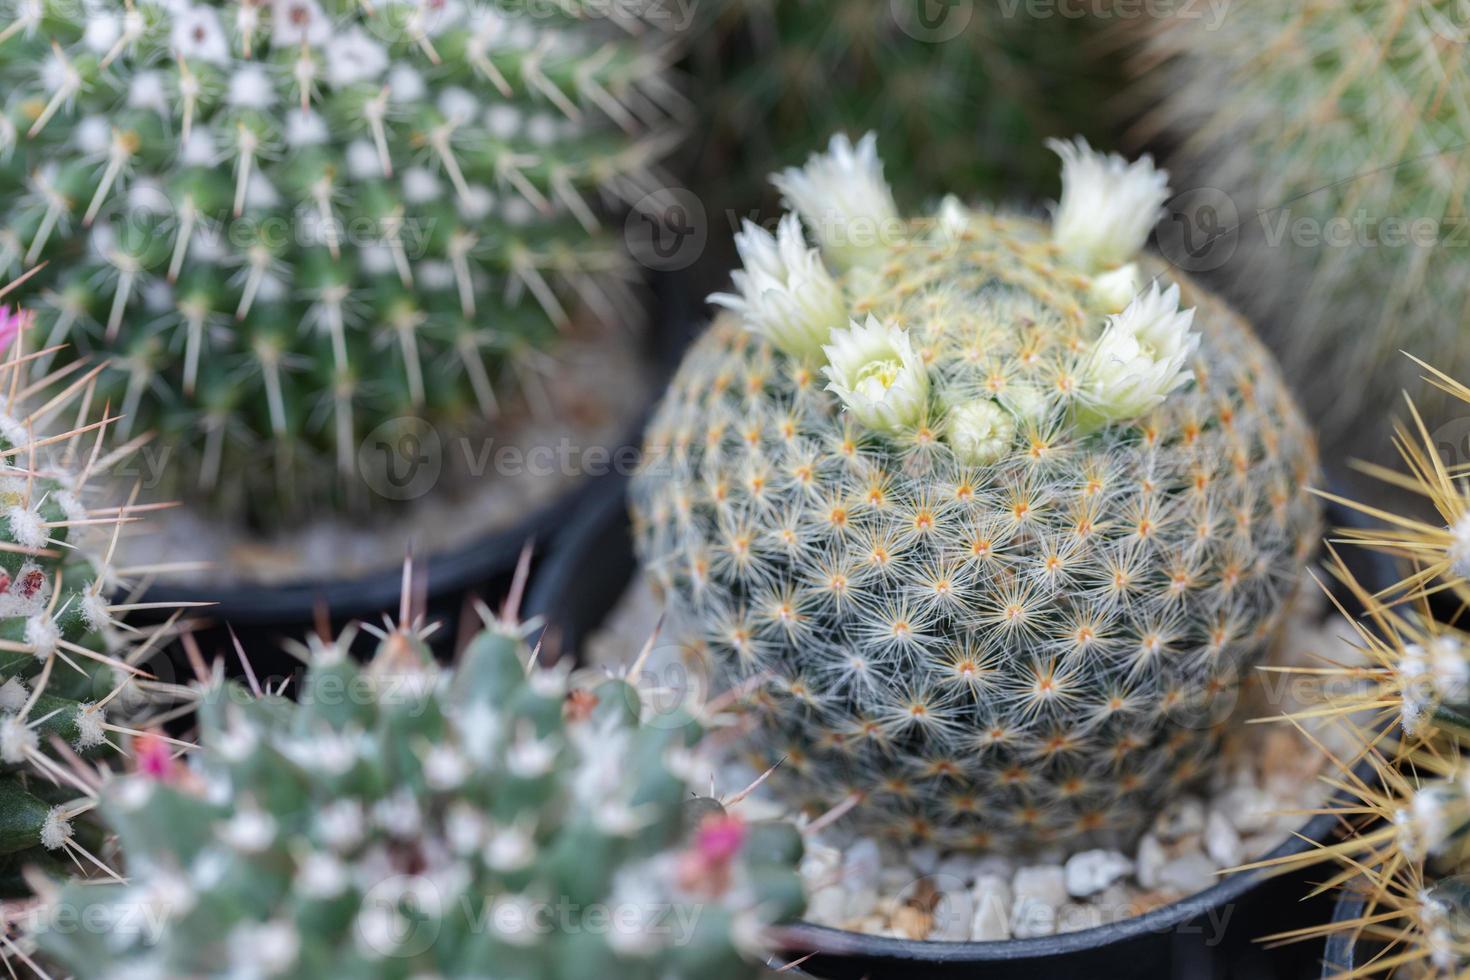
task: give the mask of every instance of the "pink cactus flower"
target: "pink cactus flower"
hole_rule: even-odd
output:
[[[172,783],[177,780],[179,767],[173,756],[173,752],[168,742],[154,733],[146,732],[137,737],[133,742],[135,771],[142,776],[164,783]]]
[[[8,350],[20,331],[29,327],[33,319],[33,314],[28,311],[18,309],[12,310],[6,307],[0,307],[0,353]]]
[[[746,825],[740,818],[729,814],[713,814],[706,818],[696,830],[687,850],[680,855],[677,868],[679,886],[691,894],[714,896],[722,895],[730,887],[732,866],[746,839]]]

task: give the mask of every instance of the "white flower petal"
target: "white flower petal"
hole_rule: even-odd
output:
[[[1191,380],[1188,362],[1198,345],[1198,334],[1191,330],[1194,310],[1179,310],[1179,289],[1175,285],[1161,292],[1156,282],[1148,291],[1139,295],[1119,314],[1111,317],[1084,367],[1080,395],[1079,422],[1085,428],[1096,428],[1111,422],[1129,420],[1144,415],[1163,402],[1167,394]]]
[[[1016,432],[1014,417],[995,401],[981,398],[962,404],[952,409],[949,417],[948,442],[958,457],[967,464],[979,466],[991,464],[1004,457],[1010,448]]]
[[[881,431],[894,432],[914,424],[923,417],[927,405],[928,387],[927,368],[914,350],[907,331],[882,323],[870,314],[864,325],[853,321],[849,329],[833,330],[830,344],[823,347],[830,363],[823,370],[829,381],[827,389],[837,394],[849,412],[864,425]]]
[[[739,313],[748,329],[764,336],[777,348],[797,358],[817,355],[834,329],[848,323],[847,305],[840,287],[826,269],[816,249],[807,248],[798,219],[789,214],[781,219],[775,236],[749,221],[735,239],[745,267],[731,277],[740,294],[720,293],[709,297],[710,301]]]
[[[1166,172],[1156,168],[1148,155],[1131,164],[1117,154],[1106,155],[1093,151],[1085,140],[1079,138],[1071,143],[1051,139],[1047,145],[1063,159],[1062,198],[1054,208],[1053,237],[1069,260],[1089,271],[1106,270],[1129,260],[1142,248],[1150,232],[1162,215],[1162,205],[1169,195]]]
[[[824,255],[842,270],[881,259],[902,234],[904,227],[877,153],[875,134],[869,133],[854,147],[845,134],[832,137],[827,154],[813,154],[804,168],[790,168],[772,177],[772,182],[782,193],[787,206],[798,213],[822,247]]]

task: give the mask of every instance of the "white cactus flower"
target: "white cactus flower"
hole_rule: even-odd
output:
[[[716,293],[708,301],[739,313],[748,329],[765,337],[781,351],[799,358],[818,355],[834,329],[847,324],[849,317],[842,290],[824,265],[817,249],[807,248],[799,220],[791,213],[782,218],[774,235],[746,220],[743,231],[734,237],[745,267],[731,276],[739,294]]]
[[[1129,263],[1118,268],[1094,277],[1089,292],[1092,299],[1101,309],[1109,313],[1119,313],[1127,307],[1143,288],[1142,276],[1136,263]]]
[[[813,154],[803,168],[789,168],[771,179],[781,192],[787,206],[798,213],[821,246],[824,254],[842,271],[883,257],[905,229],[877,153],[875,134],[869,133],[854,147],[846,135],[834,135],[825,154]]]
[[[1446,557],[1450,566],[1449,571],[1451,575],[1463,579],[1470,579],[1470,510],[1458,518],[1449,528],[1451,539],[1446,551]]]
[[[1156,282],[1148,291],[1137,296],[1121,313],[1112,317],[1085,364],[1079,396],[1079,421],[1087,428],[1138,418],[1162,403],[1169,393],[1190,381],[1192,375],[1186,363],[1199,345],[1198,334],[1191,330],[1195,310],[1180,310],[1177,284],[1161,292]]]
[[[969,226],[971,218],[971,211],[955,195],[947,195],[943,199],[935,215],[935,224],[940,237],[947,240],[953,240],[959,238]]]
[[[982,398],[964,403],[951,410],[949,418],[948,440],[951,447],[959,458],[968,464],[978,466],[991,464],[1004,457],[1010,448],[1016,432],[1013,416],[992,399]]]
[[[1162,215],[1162,205],[1169,195],[1167,172],[1156,168],[1148,155],[1131,164],[1118,154],[1105,155],[1092,150],[1085,140],[1079,138],[1071,143],[1052,139],[1047,144],[1063,161],[1061,201],[1054,208],[1053,237],[1069,260],[1089,271],[1107,270],[1130,260],[1143,246],[1149,234]]]
[[[907,331],[881,322],[870,314],[865,324],[851,323],[850,328],[833,330],[830,343],[823,348],[829,363],[823,370],[829,381],[827,389],[837,394],[849,412],[862,424],[881,431],[894,432],[918,421],[924,414],[928,392],[927,368],[913,348]]]

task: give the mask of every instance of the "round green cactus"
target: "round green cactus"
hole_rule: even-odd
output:
[[[1135,132],[1172,147],[1168,164],[1195,193],[1180,203],[1180,220],[1195,226],[1197,243],[1216,235],[1219,243],[1194,259],[1256,320],[1328,444],[1345,455],[1391,463],[1391,418],[1420,374],[1399,352],[1409,351],[1459,375],[1468,367],[1470,316],[1464,301],[1470,270],[1461,148],[1470,140],[1470,25],[1458,0],[1396,0],[1386,3],[1280,4],[1253,0],[1232,5],[1219,20],[1181,9],[1171,16],[1141,19],[1136,57],[1137,95],[1150,105]],[[1419,405],[1435,429],[1451,404],[1428,396]]]
[[[0,366],[0,897],[26,893],[22,872],[29,866],[63,871],[90,865],[101,836],[85,817],[94,807],[91,785],[72,773],[71,759],[102,755],[157,705],[188,693],[149,674],[142,665],[160,630],[123,632],[110,593],[127,572],[112,566],[113,549],[122,526],[133,521],[131,500],[122,504],[96,499],[105,471],[128,453],[101,455],[112,417],[88,422],[95,399],[96,373],[57,372],[35,390],[53,389],[49,401],[33,400],[21,381],[38,355],[21,353],[30,317],[0,308],[0,348],[7,351]]]
[[[1247,325],[1217,300],[1139,251],[1168,192],[1162,172],[1071,144],[1053,144],[1064,158],[1063,194],[1051,224],[1023,215],[970,210],[949,198],[932,218],[900,219],[870,138],[855,147],[838,138],[829,153],[776,179],[793,210],[774,234],[747,225],[735,293],[712,298],[730,308],[688,354],[647,434],[647,463],[632,487],[640,556],[693,647],[749,695],[755,743],[793,799],[829,804],[856,793],[864,800],[851,818],[870,831],[967,847],[1025,846],[1140,830],[1162,802],[1209,769],[1234,684],[1259,659],[1315,544],[1318,509],[1304,488],[1315,476],[1314,442],[1276,368]],[[807,250],[802,224],[822,244]]]
[[[244,0],[234,3],[3,0],[0,20],[0,273],[49,263],[30,291],[43,337],[112,358],[107,384],[134,430],[159,432],[175,452],[165,495],[212,501],[222,514],[273,526],[372,501],[357,471],[359,440],[388,419],[415,415],[454,433],[471,433],[496,416],[505,386],[568,320],[585,312],[611,319],[636,317],[626,284],[632,262],[599,218],[605,200],[640,197],[651,166],[666,148],[667,92],[657,31],[608,17],[603,5],[576,2],[517,12],[454,0]]]
[[[583,684],[564,670],[538,667],[516,628],[500,621],[471,642],[453,669],[437,666],[423,640],[427,632],[405,623],[386,632],[372,663],[360,668],[348,654],[351,636],[301,650],[308,666],[294,702],[215,681],[203,692],[199,749],[184,766],[137,744],[135,771],[103,786],[101,809],[118,838],[127,884],[74,883],[52,896],[38,948],[76,975],[259,976],[401,978],[428,976],[582,980],[587,977],[732,980],[756,975],[762,926],[801,911],[801,836],[792,825],[747,822],[712,799],[690,806],[689,779],[710,772],[697,764],[702,726],[690,707],[654,711],[626,679]],[[61,912],[105,924],[102,931],[67,930]]]

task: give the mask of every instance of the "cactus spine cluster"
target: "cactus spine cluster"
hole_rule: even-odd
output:
[[[647,465],[632,487],[640,559],[668,599],[690,649],[747,694],[756,753],[783,764],[772,781],[796,800],[830,803],[858,793],[854,822],[873,832],[964,847],[1033,846],[1137,831],[1160,803],[1210,767],[1230,689],[1259,656],[1315,543],[1317,510],[1304,488],[1314,477],[1314,442],[1269,356],[1235,313],[1140,250],[1168,192],[1163,173],[1073,144],[1053,144],[1064,158],[1063,193],[1052,222],[945,201],[931,217],[900,218],[870,138],[855,146],[837,137],[828,153],[776,179],[792,209],[775,234],[747,225],[735,293],[713,297],[728,308],[687,356],[647,433]]]
[[[1463,469],[1454,467],[1416,409],[1411,424],[1396,426],[1402,471],[1378,471],[1401,490],[1413,491],[1421,513],[1399,513],[1342,499],[1375,520],[1376,528],[1342,530],[1343,540],[1410,560],[1411,575],[1381,593],[1355,581],[1345,562],[1337,562],[1338,576],[1349,583],[1366,614],[1352,620],[1362,662],[1310,669],[1323,694],[1304,714],[1337,719],[1358,751],[1342,751],[1330,783],[1339,789],[1342,823],[1355,829],[1343,843],[1299,855],[1288,863],[1307,864],[1335,858],[1342,868],[1328,881],[1347,884],[1367,899],[1361,915],[1284,937],[1302,939],[1345,930],[1366,943],[1351,976],[1462,977],[1470,970],[1470,753],[1470,636],[1463,628],[1463,604],[1470,599],[1470,492]],[[1424,362],[1416,362],[1439,393],[1454,403],[1470,406],[1470,388]],[[1447,598],[1461,613],[1438,622],[1429,605],[1431,597]]]
[[[158,706],[188,693],[149,675],[146,662],[156,640],[169,628],[127,634],[118,628],[111,590],[132,573],[111,564],[118,535],[144,508],[97,499],[97,485],[131,447],[104,450],[114,418],[96,418],[97,371],[60,370],[33,388],[25,378],[40,353],[23,352],[30,315],[0,308],[0,481],[0,703],[0,898],[26,893],[23,870],[33,867],[63,871],[93,867],[99,836],[90,825],[95,801],[90,784],[71,775],[68,760],[108,754],[120,738]]]
[[[42,336],[112,357],[108,391],[136,431],[155,430],[177,451],[165,495],[212,502],[222,514],[274,525],[369,501],[357,472],[359,440],[385,421],[410,415],[463,434],[495,418],[509,382],[528,371],[565,322],[589,313],[610,320],[635,318],[628,259],[600,216],[615,199],[638,200],[650,187],[650,168],[667,146],[668,92],[658,32],[601,4],[568,2],[509,12],[497,4],[451,0],[237,0],[226,4],[126,0],[3,0],[0,23],[0,273],[49,264],[31,291]]]
[[[690,779],[710,772],[698,763],[703,726],[692,704],[655,712],[628,678],[586,684],[563,669],[539,667],[517,624],[500,619],[471,641],[453,668],[437,666],[424,642],[427,632],[404,611],[366,667],[353,662],[350,635],[335,642],[316,639],[300,651],[308,666],[294,701],[209,678],[201,700],[199,747],[182,765],[135,745],[135,770],[104,785],[101,806],[123,854],[127,883],[72,883],[50,905],[107,926],[90,932],[48,925],[37,937],[40,950],[78,976],[491,977],[525,980],[581,980],[588,977],[719,980],[754,977],[762,926],[801,911],[800,835],[791,824],[749,822],[711,798],[691,800]]]
[[[1470,316],[1464,301],[1470,270],[1466,247],[1465,174],[1459,150],[1470,138],[1470,25],[1455,0],[1392,0],[1382,3],[1282,4],[1252,0],[1234,4],[1218,22],[1186,4],[1173,16],[1139,19],[1147,29],[1135,61],[1140,93],[1153,106],[1137,132],[1176,148],[1168,162],[1188,188],[1199,188],[1198,212],[1181,216],[1196,225],[1196,241],[1223,234],[1219,247],[1198,257],[1216,272],[1226,294],[1256,319],[1266,341],[1277,350],[1328,446],[1346,455],[1391,454],[1387,420],[1416,378],[1400,350],[1427,356],[1458,377],[1466,370]],[[1453,403],[1426,398],[1420,406],[1431,421]],[[1341,399],[1342,386],[1349,378],[1357,396]]]
[[[1041,141],[1048,136],[1069,134],[1100,120],[1089,94],[1101,83],[1106,62],[1086,57],[1084,24],[1071,17],[1028,17],[1024,5],[1009,11],[994,3],[929,4],[924,0],[789,0],[719,0],[696,6],[690,65],[700,103],[712,107],[699,138],[697,167],[713,195],[727,195],[733,206],[746,207],[761,198],[763,176],[818,149],[830,133],[876,131],[885,142],[890,177],[901,201],[919,205],[938,187],[965,196],[996,197],[1040,193],[1053,173]]]

